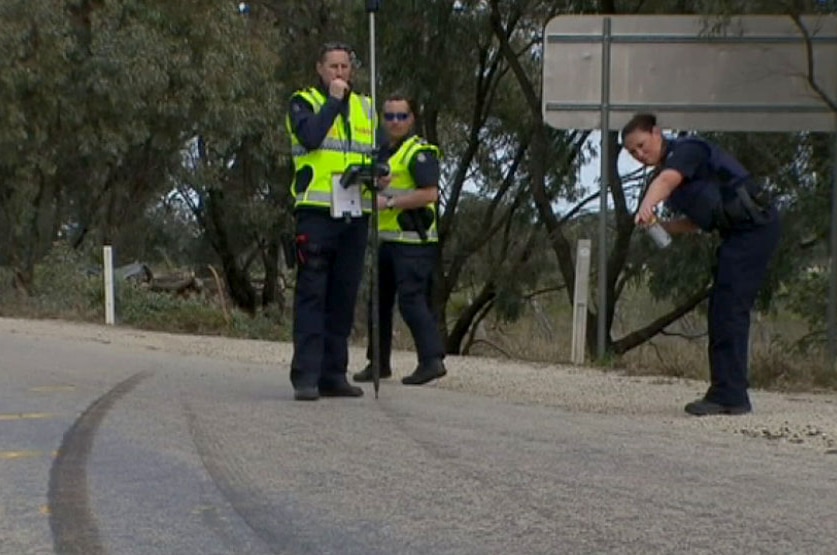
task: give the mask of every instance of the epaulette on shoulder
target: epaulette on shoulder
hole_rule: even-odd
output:
[[[690,143],[696,143],[705,144],[707,141],[698,136],[694,135],[686,135],[682,136],[678,136],[671,141],[680,144],[692,142]]]

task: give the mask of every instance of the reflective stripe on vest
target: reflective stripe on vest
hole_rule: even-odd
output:
[[[418,232],[410,231],[379,231],[378,235],[380,240],[389,242],[410,243],[417,243],[421,244],[438,242],[438,236],[435,229],[431,229],[426,232],[426,240],[422,239]]]
[[[315,191],[313,192],[309,192],[305,196],[306,201],[305,205],[314,206],[322,206],[331,207],[332,197],[331,191],[327,193],[323,192]],[[372,202],[369,194],[365,194],[361,200],[361,207],[363,211],[371,212],[372,208]],[[295,206],[299,206],[301,204],[297,202]]]
[[[316,150],[324,150],[336,152],[341,154],[346,152],[357,153],[364,155],[370,155],[374,150],[372,145],[364,145],[353,143],[348,145],[338,140],[326,138]],[[299,157],[305,155],[310,151],[300,144],[292,145],[291,152],[292,156]]]
[[[351,164],[369,163],[374,146],[374,136],[375,116],[370,98],[351,93],[349,100],[349,135],[345,129],[345,121],[342,115],[337,116],[319,148],[310,151],[301,144],[292,129],[289,115],[286,119],[286,125],[291,141],[291,153],[294,165],[295,173],[291,188],[291,192],[295,199],[295,207],[308,206],[328,208],[332,205],[332,181],[335,175],[343,174]],[[294,93],[311,104],[315,114],[321,110],[327,99],[323,93],[314,87]],[[296,174],[305,167],[310,168],[312,175],[310,183],[304,191],[297,192]],[[364,188],[361,205],[364,212],[372,212],[372,193]]]
[[[391,181],[384,194],[394,197],[408,194],[417,188],[409,169],[410,163],[415,155],[422,151],[429,151],[439,157],[439,149],[418,136],[412,136],[406,140],[388,160],[390,168]],[[429,203],[425,209],[432,210],[433,220],[430,226],[424,233],[425,239],[416,231],[403,230],[399,222],[399,217],[404,211],[400,209],[392,209],[379,212],[378,222],[379,237],[382,241],[406,243],[415,243],[438,242],[436,203]],[[414,218],[416,225],[422,225],[418,218]]]

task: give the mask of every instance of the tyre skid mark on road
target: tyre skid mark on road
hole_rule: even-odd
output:
[[[415,429],[411,429],[408,425],[414,416],[390,404],[381,402],[381,412],[392,421],[394,427],[408,439],[430,455],[445,465],[446,471],[455,473],[462,477],[463,483],[470,481],[477,484],[471,491],[484,491],[493,492],[501,498],[507,500],[512,498],[500,493],[504,492],[515,493],[519,487],[507,477],[519,473],[519,471],[507,474],[505,478],[500,474],[488,474],[481,468],[475,468],[473,464],[452,453],[436,440],[428,438],[428,434]],[[528,513],[539,521],[541,525],[548,528],[554,525],[555,515],[546,509],[532,504],[525,504],[515,501],[519,514]]]
[[[221,441],[204,426],[190,405],[184,401],[183,409],[194,445],[205,469],[222,495],[247,526],[265,545],[273,554],[294,553],[317,553],[313,546],[303,544],[289,533],[278,528],[284,520],[275,518],[275,510],[266,499],[255,490],[256,481],[248,475],[247,471],[236,457],[228,455]],[[225,540],[228,535],[219,530],[212,529]]]
[[[96,432],[109,411],[117,401],[129,393],[142,381],[150,376],[152,372],[140,372],[119,383],[92,403],[75,421],[65,433],[51,468],[48,491],[48,510],[55,552],[59,554],[102,555],[106,553],[100,538],[97,524],[90,505],[86,468]]]
[[[339,526],[321,517],[303,504],[295,504],[292,500],[272,499],[265,494],[260,478],[251,471],[246,461],[227,445],[225,433],[212,429],[201,420],[191,405],[184,400],[183,409],[194,445],[205,469],[223,497],[245,524],[262,542],[271,553],[300,555],[330,553],[363,553],[369,555],[377,555],[382,552],[370,544],[346,534]],[[204,520],[222,540],[229,542],[230,536],[225,530],[213,528],[210,518]],[[280,464],[277,460],[276,471],[281,472]]]

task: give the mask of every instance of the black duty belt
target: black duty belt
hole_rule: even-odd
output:
[[[723,232],[730,230],[738,225],[747,224],[763,225],[771,222],[770,209],[772,205],[772,199],[770,193],[766,188],[751,181],[748,181],[735,186],[735,196],[720,205],[716,211],[716,220],[719,230]]]

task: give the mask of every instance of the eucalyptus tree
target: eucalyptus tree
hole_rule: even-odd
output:
[[[0,261],[14,269],[18,287],[28,291],[32,282],[34,265],[47,249],[61,227],[62,193],[66,185],[60,175],[62,154],[73,147],[73,128],[78,126],[81,116],[76,100],[70,92],[74,79],[72,61],[78,47],[71,22],[62,10],[56,10],[52,2],[45,0],[11,1],[0,4],[0,47],[4,54],[0,59],[0,231]]]
[[[415,98],[420,106],[419,133],[443,148],[444,172],[439,228],[443,259],[435,277],[434,300],[450,352],[461,352],[469,330],[494,307],[506,317],[516,317],[520,311],[520,301],[528,288],[535,287],[546,263],[535,246],[543,240],[543,230],[537,223],[525,181],[521,180],[519,170],[529,147],[525,134],[525,121],[519,117],[524,105],[491,29],[488,8],[484,2],[392,0],[380,14],[380,91],[402,91]]]
[[[207,152],[217,157],[201,165],[202,186],[235,188],[232,175],[255,175],[262,171],[257,163],[270,158],[271,128],[267,111],[276,88],[270,76],[277,53],[270,48],[272,28],[255,30],[239,16],[232,3],[224,0],[177,2],[122,0],[110,2],[56,2],[11,0],[2,4],[3,71],[0,78],[1,110],[7,123],[0,132],[3,153],[0,188],[9,194],[3,205],[8,240],[3,245],[5,257],[17,270],[22,287],[31,283],[34,265],[55,239],[66,238],[79,248],[111,243],[129,253],[148,211],[183,181],[185,147],[202,133],[212,139]],[[232,152],[258,142],[261,154],[233,156]]]
[[[832,192],[835,182],[833,161],[837,151],[833,134],[800,133],[760,137],[751,150],[757,156],[759,164],[766,168],[781,196],[785,236],[772,278],[777,299],[808,322],[810,332],[798,343],[801,348],[819,347],[825,339],[826,300],[830,281],[836,279],[829,271],[829,236],[831,228]],[[822,67],[822,59],[813,54],[812,38],[817,32],[817,15],[834,17],[837,13],[837,2],[817,0],[787,0],[746,2],[729,0],[706,0],[705,13],[718,15],[711,18],[718,30],[722,29],[733,13],[760,13],[784,16],[793,21],[804,39],[808,66],[802,76],[822,102],[833,112],[837,114],[837,98],[826,90],[819,78],[834,69]],[[807,22],[802,19],[803,14],[808,16]]]

